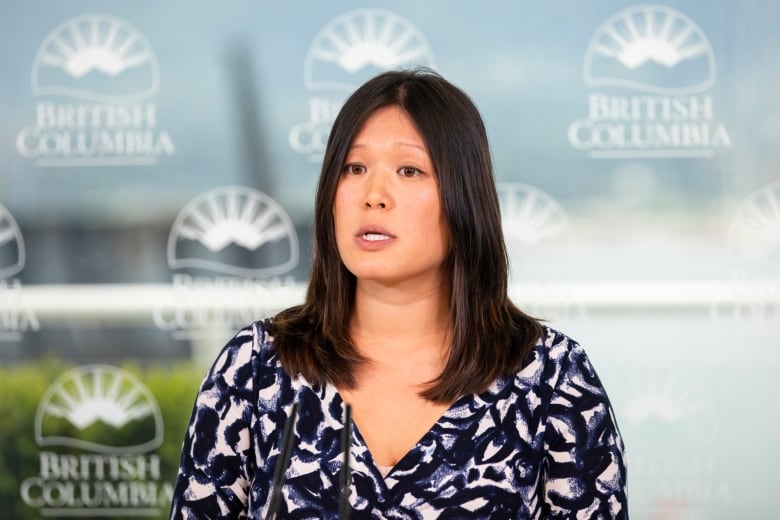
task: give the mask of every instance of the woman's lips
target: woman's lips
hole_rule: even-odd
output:
[[[378,250],[385,247],[391,243],[395,237],[386,230],[378,227],[367,227],[367,226],[360,229],[356,235],[356,241],[362,249],[373,251]]]

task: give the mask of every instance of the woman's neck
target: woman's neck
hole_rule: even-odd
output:
[[[374,361],[401,362],[398,356],[427,357],[433,355],[437,358],[442,358],[449,344],[450,332],[449,305],[447,294],[439,288],[411,291],[359,283],[356,289],[353,313],[350,325],[353,342],[360,353],[368,359]]]

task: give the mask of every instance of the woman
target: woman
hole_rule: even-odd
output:
[[[516,308],[507,297],[507,261],[486,133],[477,109],[464,93],[431,71],[384,72],[361,86],[345,103],[331,129],[316,198],[313,264],[305,303],[244,329],[223,349],[200,389],[185,440],[171,518],[339,518],[360,518],[628,518],[622,441],[607,397],[582,348],[571,339],[542,325]],[[281,454],[285,426],[292,432],[290,454]]]

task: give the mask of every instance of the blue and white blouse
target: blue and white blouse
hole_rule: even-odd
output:
[[[384,478],[373,460],[357,426],[353,427],[350,450],[351,480],[349,498],[352,519],[577,519],[628,518],[623,444],[609,400],[583,349],[577,343],[548,327],[516,376],[497,379],[484,393],[460,397]],[[225,346],[201,385],[184,441],[181,463],[172,505],[171,519],[265,518],[284,425],[295,401],[301,404],[294,430],[294,444],[277,518],[338,519],[340,472],[344,458],[340,439],[344,424],[344,404],[334,385],[314,386],[301,377],[291,378],[282,370],[265,323],[258,322],[242,330]]]

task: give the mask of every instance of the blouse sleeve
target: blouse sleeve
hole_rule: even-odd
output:
[[[238,333],[223,349],[207,374],[198,392],[184,440],[179,471],[174,491],[170,519],[246,518],[249,487],[255,467],[250,433],[255,419],[253,400],[253,351],[256,342],[254,328],[246,328]]]
[[[552,396],[545,436],[546,451],[545,509],[549,519],[628,519],[628,509],[626,492],[626,468],[624,460],[624,445],[608,397],[583,349],[575,343],[563,360],[559,377]]]

